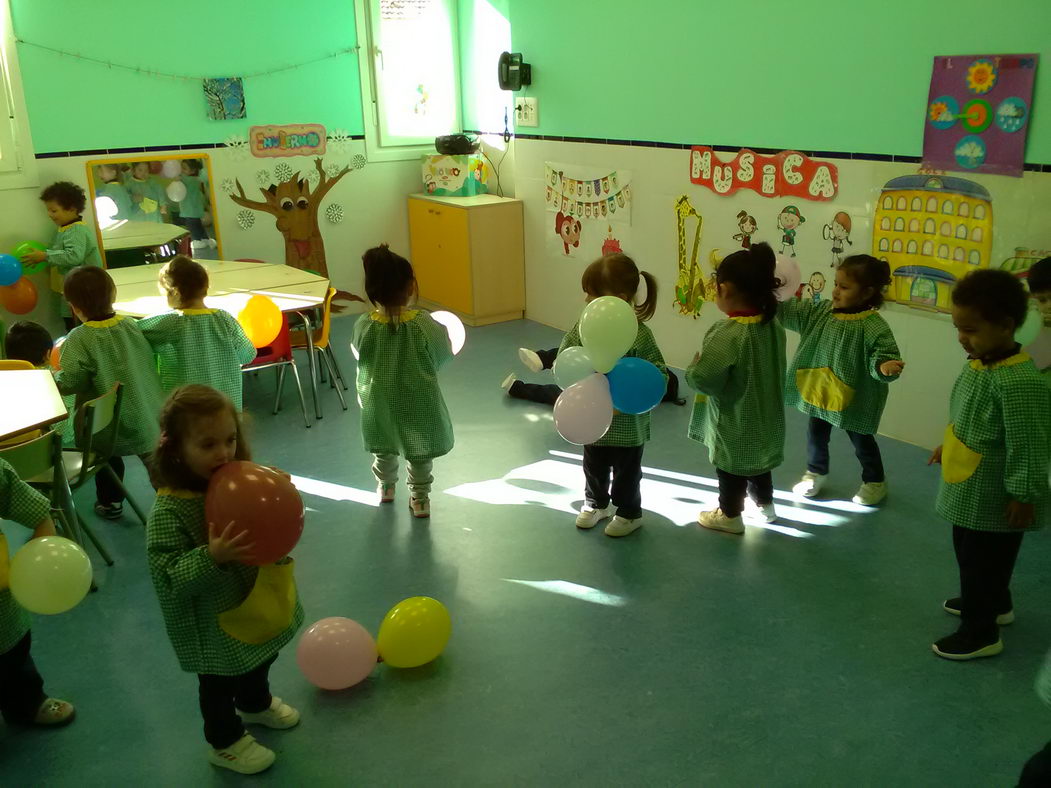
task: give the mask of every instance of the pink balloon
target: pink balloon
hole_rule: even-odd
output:
[[[604,436],[611,424],[613,416],[613,409],[608,380],[604,374],[594,373],[565,389],[559,397],[554,406],[554,420],[557,431],[568,442],[579,445],[586,445],[594,443]]]
[[[296,661],[305,677],[317,687],[329,690],[345,689],[364,680],[376,666],[378,655],[376,644],[369,632],[355,621],[341,617],[328,617],[320,620],[307,629],[302,635],[296,650]]]
[[[794,258],[776,254],[775,276],[784,283],[776,292],[777,301],[784,301],[795,296],[801,282],[801,272],[798,264]]]

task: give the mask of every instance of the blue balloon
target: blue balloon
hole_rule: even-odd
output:
[[[666,391],[667,383],[665,377],[655,365],[643,359],[632,357],[623,357],[607,374],[613,406],[618,411],[628,414],[641,414],[650,411],[660,403]]]
[[[0,254],[0,286],[7,286],[12,285],[22,277],[23,273],[21,262],[13,256],[8,254]]]

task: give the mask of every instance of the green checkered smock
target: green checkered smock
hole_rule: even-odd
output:
[[[786,384],[786,404],[808,415],[820,418],[839,428],[862,434],[876,434],[887,398],[888,384],[899,376],[885,376],[878,370],[881,364],[890,360],[900,360],[901,356],[889,326],[876,309],[855,313],[834,312],[830,301],[817,302],[792,298],[779,304],[778,316],[784,328],[800,332],[800,344],[789,368]]]
[[[650,439],[650,412],[642,414],[615,413],[610,427],[606,434],[593,445],[628,447],[641,446]],[[667,379],[667,368],[661,352],[650,329],[640,321],[634,345],[623,355],[643,359],[655,365]],[[578,322],[564,337],[559,349],[560,353],[569,347],[582,346]]]
[[[355,325],[352,342],[358,356],[356,386],[361,412],[361,431],[365,450],[374,454],[400,455],[411,461],[430,459],[447,454],[454,446],[453,427],[438,383],[438,370],[454,357],[447,330],[422,309],[403,312],[399,321],[392,323],[386,314],[376,311],[359,317]]]
[[[0,458],[0,519],[10,520],[33,529],[49,516],[49,506],[47,498],[26,484],[6,461]],[[7,570],[0,573],[5,580],[0,591],[0,655],[10,651],[29,631],[31,624],[28,612],[16,602],[7,586]],[[5,565],[9,563],[9,554],[6,538],[0,532],[0,559]]]
[[[256,583],[259,568],[238,563],[216,564],[209,553],[204,494],[163,489],[158,494],[147,524],[146,543],[149,568],[169,636],[181,668],[187,672],[229,676],[247,673],[277,654],[293,637],[303,621],[303,609],[297,598],[291,623],[282,633],[259,645],[252,645],[227,635],[218,622],[220,613],[236,608],[244,602]]]
[[[711,464],[720,470],[742,476],[755,476],[776,468],[782,463],[785,428],[783,399],[786,364],[784,329],[776,319],[762,324],[761,316],[728,318],[713,325],[706,334],[699,359],[686,370],[685,381],[700,394],[696,397],[688,433],[690,438],[708,446]]]
[[[256,350],[235,318],[223,309],[186,309],[145,318],[138,322],[143,335],[158,355],[158,368],[162,387],[166,393],[186,384],[196,383],[210,386],[228,395],[238,411],[242,411],[242,378],[241,365],[251,362],[256,356]]]
[[[141,181],[131,176],[125,184],[129,197],[131,206],[130,217],[133,221],[145,221],[161,223],[165,220],[161,213],[161,208],[165,207],[167,199],[162,186],[151,177]],[[146,211],[143,206],[146,199],[156,203],[152,211]],[[142,200],[136,201],[134,197],[142,197]]]
[[[122,404],[114,451],[117,456],[140,455],[154,451],[159,435],[158,420],[163,398],[152,349],[134,319],[116,316],[107,320],[86,322],[71,331],[61,349],[61,370],[54,376],[61,394],[85,394],[89,400],[108,392],[117,381],[123,384]]]
[[[955,383],[950,400],[950,420],[942,447],[942,479],[936,503],[936,513],[957,526],[986,531],[1016,531],[1006,521],[1006,509],[1010,500],[1035,504],[1036,514],[1031,530],[1043,527],[1051,518],[1051,496],[1048,485],[1048,471],[1051,460],[1051,391],[1026,353],[1018,353],[1008,358],[988,365],[978,360],[969,360]]]
[[[85,224],[81,218],[73,222],[57,229],[54,237],[46,252],[48,265],[50,269],[49,279],[52,292],[62,295],[65,276],[74,268],[81,266],[101,267],[102,263],[94,229]],[[72,312],[64,298],[59,298],[59,305],[61,317],[72,317]]]

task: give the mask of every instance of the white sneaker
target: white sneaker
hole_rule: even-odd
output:
[[[886,498],[887,494],[887,485],[885,481],[880,483],[863,483],[852,500],[856,504],[867,506],[876,506]]]
[[[532,350],[525,348],[519,348],[518,353],[519,357],[523,365],[533,372],[538,373],[543,370],[543,363],[538,354]]]
[[[425,519],[430,517],[430,508],[429,499],[412,497],[410,499],[410,509],[413,517],[419,519]]]
[[[763,505],[757,505],[759,519],[767,523],[774,523],[778,518],[774,503]]]
[[[500,387],[504,389],[505,393],[509,393],[510,388],[516,380],[516,377],[514,373],[510,373],[502,382]]]
[[[208,248],[208,243],[204,240],[191,240],[191,250],[199,250],[203,249]]]
[[[379,496],[381,503],[389,503],[395,501],[396,485],[392,483],[380,483],[377,487],[377,493]]]
[[[254,774],[264,771],[272,765],[275,759],[274,752],[258,743],[250,734],[245,734],[242,738],[228,747],[220,750],[211,749],[209,753],[209,761],[214,765],[244,774]]]
[[[606,535],[612,537],[622,537],[630,534],[637,530],[642,524],[642,518],[629,519],[619,516],[614,516],[604,529]]]
[[[602,520],[608,518],[612,513],[612,507],[608,507],[601,509],[595,509],[587,505],[584,505],[577,517],[575,523],[577,528],[584,529],[588,529],[592,528]]]
[[[806,471],[800,481],[793,488],[793,493],[809,498],[816,497],[822,490],[827,479],[827,475],[818,474],[808,471]]]
[[[257,713],[237,712],[245,724],[258,724],[274,729],[288,729],[296,726],[300,720],[299,712],[287,704],[283,703],[280,697],[273,696],[271,704],[267,710]]]
[[[217,248],[217,240],[213,238],[208,238],[206,242],[209,247],[215,249],[213,248]]]
[[[712,511],[701,512],[698,518],[698,523],[703,527],[713,530],[721,531],[734,534],[742,534],[745,529],[743,521],[740,515],[733,517],[728,517],[718,508]]]

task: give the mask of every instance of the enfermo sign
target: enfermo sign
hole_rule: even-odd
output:
[[[249,133],[250,147],[254,157],[283,157],[313,155],[321,155],[325,153],[327,137],[325,127],[320,124],[292,124],[282,125],[252,126]]]

